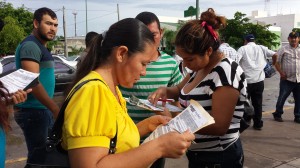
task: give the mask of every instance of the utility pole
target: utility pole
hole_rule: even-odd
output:
[[[77,13],[78,12],[74,11],[71,13],[74,15],[75,27],[75,37],[77,37],[76,28],[76,17]]]
[[[199,18],[199,0],[196,0],[196,20],[200,19]]]
[[[63,23],[64,37],[64,56],[67,57],[68,57],[68,54],[67,47],[68,49],[67,44],[67,38],[66,27],[65,12],[65,8],[63,5]]]
[[[87,15],[87,0],[85,0],[85,4],[86,16],[86,35],[88,31]]]
[[[118,21],[120,20],[119,15],[119,4],[117,4],[117,9]]]

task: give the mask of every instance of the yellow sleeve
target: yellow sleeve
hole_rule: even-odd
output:
[[[86,84],[75,93],[71,99],[65,111],[65,117],[63,129],[63,140],[65,140],[66,149],[72,149],[86,147],[105,147],[109,148],[110,139],[114,138],[116,131],[116,115],[113,108],[111,107],[115,107],[111,104],[113,98],[111,93],[107,86],[103,83],[99,81],[93,81]]]

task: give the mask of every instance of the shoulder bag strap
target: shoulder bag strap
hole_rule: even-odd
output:
[[[60,109],[58,116],[48,137],[49,138],[53,141],[59,142],[61,140],[62,134],[62,128],[64,120],[64,115],[65,109],[67,106],[70,100],[77,90],[78,90],[85,84],[91,81],[99,81],[103,83],[104,83],[102,80],[98,79],[89,79],[78,84],[70,93],[67,97]],[[111,154],[115,153],[116,149],[117,135],[118,129],[118,127],[115,135],[113,139],[111,139],[110,144],[109,154]]]

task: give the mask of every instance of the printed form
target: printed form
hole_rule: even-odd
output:
[[[38,79],[39,73],[35,73],[27,71],[22,69],[18,69],[18,70],[12,72],[0,78],[0,80],[7,89],[8,89],[9,93],[14,93],[18,91],[19,89],[24,90],[25,90],[28,88],[32,87],[36,84],[38,83]]]
[[[199,103],[193,100],[191,100],[189,106],[185,109],[178,115],[175,118],[171,119],[167,125],[162,125],[158,127],[145,139],[144,143],[152,140],[158,137],[171,131],[175,131],[181,133],[186,132],[184,131],[189,130],[193,133],[197,132],[198,130],[211,124],[215,123],[214,119],[210,115]]]

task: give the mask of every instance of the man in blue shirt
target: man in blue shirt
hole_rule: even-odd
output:
[[[18,46],[16,50],[16,67],[24,69],[35,73],[39,73],[39,84],[33,88],[32,93],[28,95],[28,99],[23,103],[15,106],[19,109],[14,115],[16,121],[21,128],[24,134],[28,151],[28,160],[29,160],[34,149],[35,148],[45,145],[46,139],[48,135],[48,129],[52,127],[53,123],[53,117],[56,117],[59,111],[59,108],[56,103],[52,100],[54,93],[55,82],[54,69],[54,60],[51,54],[46,47],[48,41],[54,40],[57,30],[58,22],[56,14],[51,9],[45,8],[37,9],[34,14],[32,34],[25,38]]]

